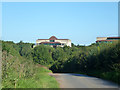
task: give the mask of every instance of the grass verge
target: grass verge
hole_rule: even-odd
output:
[[[16,54],[16,57],[15,55],[11,55],[11,54],[4,51],[3,53],[2,60],[2,88],[59,88],[59,86],[55,78],[47,74],[53,71],[51,71],[42,67],[38,64],[36,64],[31,60],[27,60],[29,59],[24,58],[19,55]]]

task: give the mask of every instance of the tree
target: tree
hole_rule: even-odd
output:
[[[53,60],[50,52],[48,48],[46,47],[48,46],[41,45],[36,47],[35,47],[33,51],[33,60],[38,63],[44,65],[51,65],[53,62]]]

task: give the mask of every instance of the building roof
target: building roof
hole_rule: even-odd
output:
[[[104,41],[117,41],[115,40],[98,40],[95,42]]]
[[[61,43],[59,42],[41,42],[42,44],[47,43]]]
[[[70,40],[68,39],[58,39],[54,36],[52,36],[48,39],[36,39],[39,40]]]
[[[120,37],[107,37],[107,39],[111,38],[110,39],[112,38],[115,39],[120,38]]]
[[[51,40],[55,40],[58,39],[54,36],[52,36],[48,39]]]

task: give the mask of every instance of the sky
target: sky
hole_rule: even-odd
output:
[[[116,2],[5,2],[3,3],[2,4],[2,40],[9,41],[13,41],[16,43],[20,41],[26,42],[35,43],[37,39],[47,39],[51,37],[51,36],[55,36],[60,39],[69,39],[75,44],[86,45],[90,45],[91,43],[95,43],[96,39],[96,37],[109,37],[118,36],[118,3]]]

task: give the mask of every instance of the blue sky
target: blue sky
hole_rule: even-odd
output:
[[[36,39],[46,39],[53,35],[61,39],[71,39],[71,40],[74,44],[87,45],[88,45],[95,42],[96,41],[96,37],[104,37],[117,36],[118,34],[118,3],[116,2],[55,2],[21,2],[17,3],[13,2],[7,2],[2,4],[2,40],[9,41],[19,42],[21,40],[25,42],[28,42],[35,43]]]

